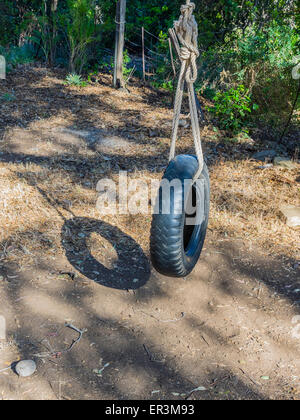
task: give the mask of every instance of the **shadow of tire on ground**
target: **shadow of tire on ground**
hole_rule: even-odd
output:
[[[138,289],[144,285],[148,280],[150,276],[150,267],[149,262],[141,247],[129,236],[116,227],[99,220],[87,218],[79,218],[75,217],[65,222],[62,229],[61,236],[61,241],[66,253],[66,256],[71,265],[83,275],[101,285],[119,290]],[[88,246],[87,242],[92,233],[96,233],[111,243],[115,250],[118,258],[112,269],[107,268],[92,255]]]

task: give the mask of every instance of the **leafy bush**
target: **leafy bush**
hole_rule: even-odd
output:
[[[88,46],[96,39],[95,34],[96,27],[95,10],[95,4],[94,0],[68,0],[69,12],[69,16],[65,22],[67,29],[67,35],[70,55],[69,60],[69,68],[72,73],[76,72],[80,74],[82,71],[88,60]]]
[[[231,88],[227,91],[224,92],[218,91],[214,98],[215,103],[213,107],[208,108],[208,112],[209,111],[218,118],[219,122],[220,128],[232,131],[234,133],[239,132],[243,127],[247,119],[248,114],[253,110],[256,110],[259,106],[255,104],[251,105],[251,98],[247,94],[243,85],[240,85],[236,88]]]
[[[4,48],[0,46],[0,55],[3,55],[5,58],[7,66],[7,70],[8,72],[14,68],[19,65],[32,63],[34,60],[34,52],[31,46],[29,45],[25,45],[21,47],[19,47],[13,46],[9,48]]]
[[[290,105],[294,100],[298,84],[292,78],[293,59],[296,55],[299,38],[295,29],[292,24],[283,24],[278,16],[266,26],[261,28],[256,24],[250,24],[244,29],[237,28],[225,36],[224,42],[212,45],[206,52],[202,53],[199,62],[199,80],[197,86],[199,92],[204,93],[212,99],[211,95],[212,91],[226,91],[239,85],[244,85],[252,100],[260,106],[260,118],[268,124],[272,124],[274,128],[281,129],[282,124],[285,124],[287,116],[290,111]]]
[[[44,5],[42,4],[38,14],[28,14],[27,20],[35,22],[35,28],[32,32],[31,36],[28,37],[30,41],[34,43],[39,51],[40,48],[43,53],[46,63],[51,66],[55,64],[56,52],[59,40],[59,33],[58,29],[60,22],[61,16],[56,10],[49,13],[45,9]]]
[[[132,61],[127,50],[125,48],[123,55],[123,66],[122,70],[124,79],[125,85],[127,84],[130,77],[133,73],[135,69],[134,70],[134,66],[132,66]],[[112,74],[113,74],[115,66],[114,59],[114,57],[110,57],[110,65],[107,61],[103,61],[100,63],[100,67],[107,70]]]
[[[73,73],[68,75],[67,75],[65,83],[65,85],[70,86],[83,87],[87,86],[87,82],[84,81],[80,75]]]
[[[169,48],[168,38],[168,34],[161,31],[159,34],[159,41],[157,44],[156,49],[153,53],[153,58],[156,62],[155,74],[151,83],[154,87],[159,88],[165,89],[173,93],[174,87],[174,76],[173,69],[171,64],[171,60]],[[179,61],[178,64],[179,67]]]
[[[7,93],[3,94],[0,98],[0,102],[3,101],[7,102],[11,102],[15,100],[16,99],[14,95],[9,93]]]

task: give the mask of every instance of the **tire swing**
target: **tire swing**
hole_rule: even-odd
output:
[[[209,214],[210,188],[209,173],[203,158],[197,109],[195,97],[194,84],[197,78],[197,71],[196,60],[199,55],[197,44],[198,32],[198,27],[193,14],[196,5],[188,0],[181,8],[181,16],[179,21],[174,22],[174,29],[169,30],[176,48],[180,55],[181,67],[175,101],[172,137],[168,166],[161,182],[154,209],[151,228],[150,248],[152,264],[159,273],[173,277],[185,277],[193,270],[200,256],[206,234]],[[196,155],[179,155],[175,157],[175,146],[176,142],[185,83],[187,84],[191,119]]]

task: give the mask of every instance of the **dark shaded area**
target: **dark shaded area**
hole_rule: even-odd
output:
[[[114,226],[102,221],[86,218],[74,218],[66,221],[62,229],[62,244],[66,252],[66,257],[75,269],[88,278],[104,286],[123,290],[140,288],[146,283],[150,275],[150,268],[149,263],[140,246],[130,237]],[[87,239],[92,233],[96,233],[107,240],[112,244],[118,255],[118,260],[112,271],[108,269],[91,255],[86,244]],[[88,255],[85,255],[83,262],[78,250],[82,252],[87,251]]]

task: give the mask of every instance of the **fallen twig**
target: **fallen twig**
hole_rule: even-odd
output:
[[[10,369],[11,369],[11,366],[8,367],[0,370],[0,374],[1,373]]]
[[[240,371],[247,377],[248,377],[248,378],[251,382],[257,386],[258,386],[262,385],[260,384],[254,380],[244,371],[242,370],[244,369],[239,368]]]
[[[148,356],[150,361],[155,361],[151,353],[145,344],[143,344],[143,348],[144,348]]]
[[[183,312],[181,312],[181,316],[180,317],[175,319],[165,320],[160,319],[155,316],[151,314],[149,314],[143,311],[139,311],[146,315],[153,318],[159,322],[166,323],[175,322],[179,321],[183,318],[185,317],[185,313]]]
[[[63,352],[67,352],[71,350],[74,346],[77,343],[81,340],[82,336],[87,330],[88,329],[85,329],[81,330],[71,324],[67,324],[66,322],[65,326],[74,330],[79,333],[79,335],[78,339],[74,340],[70,347]]]
[[[36,354],[33,355],[33,356],[41,358],[54,357],[58,357],[62,355],[64,353],[68,352],[81,340],[82,336],[87,330],[88,329],[85,329],[81,330],[74,326],[74,325],[66,323],[65,326],[74,330],[79,333],[79,337],[75,340],[73,340],[72,344],[66,349],[59,351],[54,351]]]

